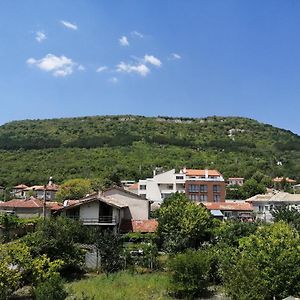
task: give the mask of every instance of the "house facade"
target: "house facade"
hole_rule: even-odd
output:
[[[137,195],[120,188],[115,187],[102,192],[93,194],[80,200],[66,200],[64,203],[64,207],[57,212],[60,214],[72,218],[80,220],[85,225],[101,226],[112,227],[118,230],[122,222],[126,220],[148,220],[150,212],[150,202]]]
[[[278,207],[285,206],[292,207],[300,211],[300,194],[291,194],[284,192],[271,192],[273,193],[255,195],[245,201],[253,205],[253,211],[256,215],[256,218],[269,222],[272,221],[272,210]]]
[[[230,177],[232,178],[228,178],[227,183],[228,186],[243,186],[244,182],[244,178],[240,177]]]

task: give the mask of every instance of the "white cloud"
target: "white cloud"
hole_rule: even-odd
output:
[[[85,70],[85,67],[82,65],[78,65],[78,70],[83,71]]]
[[[161,62],[159,59],[152,55],[147,55],[147,53],[144,57],[144,59],[145,63],[149,63],[158,67],[160,67],[162,63]]]
[[[180,55],[176,53],[172,53],[171,56],[170,60],[171,59],[173,60],[177,60],[181,59],[181,56]]]
[[[121,46],[129,46],[129,42],[126,36],[121,36],[123,37],[119,38],[119,42]]]
[[[131,34],[133,36],[140,37],[138,38],[142,38],[145,36],[143,34],[137,31],[132,31]]]
[[[117,65],[117,72],[130,73],[136,73],[142,76],[147,76],[150,71],[150,69],[144,64],[140,63],[135,65],[133,64],[127,64],[123,62],[121,62],[121,63]]]
[[[101,66],[97,68],[96,72],[100,73],[101,72],[105,71],[109,68],[106,66]]]
[[[36,34],[35,39],[40,43],[44,41],[46,38],[47,40],[47,37],[45,33],[41,31],[37,31]]]
[[[117,83],[118,82],[118,78],[116,77],[112,77],[111,79],[110,77],[108,81],[112,83]]]
[[[60,21],[62,25],[69,29],[76,30],[78,29],[78,26],[76,24],[72,23],[71,23],[67,21],[61,20],[63,21]]]
[[[84,67],[81,65],[79,65],[71,59],[65,56],[56,56],[52,54],[47,54],[46,56],[42,58],[37,60],[33,58],[29,58],[26,64],[34,66],[40,69],[41,70],[52,73],[53,76],[60,77],[64,77],[73,73],[75,67],[77,67],[81,71]]]

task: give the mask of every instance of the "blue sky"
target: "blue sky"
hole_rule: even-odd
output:
[[[13,120],[91,115],[126,114],[203,117],[213,115],[250,117],[300,134],[300,1],[287,0],[283,1],[197,0],[126,0],[122,1],[78,0],[53,0],[49,1],[23,0],[1,0],[0,8],[0,124]]]

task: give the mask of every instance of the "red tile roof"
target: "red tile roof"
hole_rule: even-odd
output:
[[[135,184],[131,184],[128,188],[130,190],[138,190],[138,185],[140,184],[137,183],[133,183]]]
[[[232,202],[204,202],[206,203],[202,203],[208,210],[212,210],[231,211],[252,211],[253,209],[253,208],[252,204],[243,202],[244,203]]]
[[[189,176],[205,176],[207,172],[208,177],[209,176],[221,176],[221,173],[219,171],[215,170],[207,170],[191,169],[186,169],[186,175]]]
[[[23,184],[21,184],[13,187],[15,189],[25,189],[29,187]]]
[[[28,198],[30,199],[15,199],[5,202],[0,203],[0,208],[43,208],[43,201],[32,197]],[[62,207],[62,204],[55,202],[46,202],[46,206],[52,210],[56,210]]]
[[[135,232],[148,233],[152,233],[156,231],[158,224],[157,220],[153,219],[149,219],[151,220],[123,220],[120,227],[120,231],[123,232]]]
[[[285,178],[281,177],[277,177],[271,180],[274,182],[278,182],[280,183],[284,181],[284,180],[288,183],[296,183],[296,180],[291,179],[287,177]]]

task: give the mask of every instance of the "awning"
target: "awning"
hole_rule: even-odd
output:
[[[210,210],[211,214],[215,217],[223,217],[224,216],[220,210],[211,210],[211,212]]]

